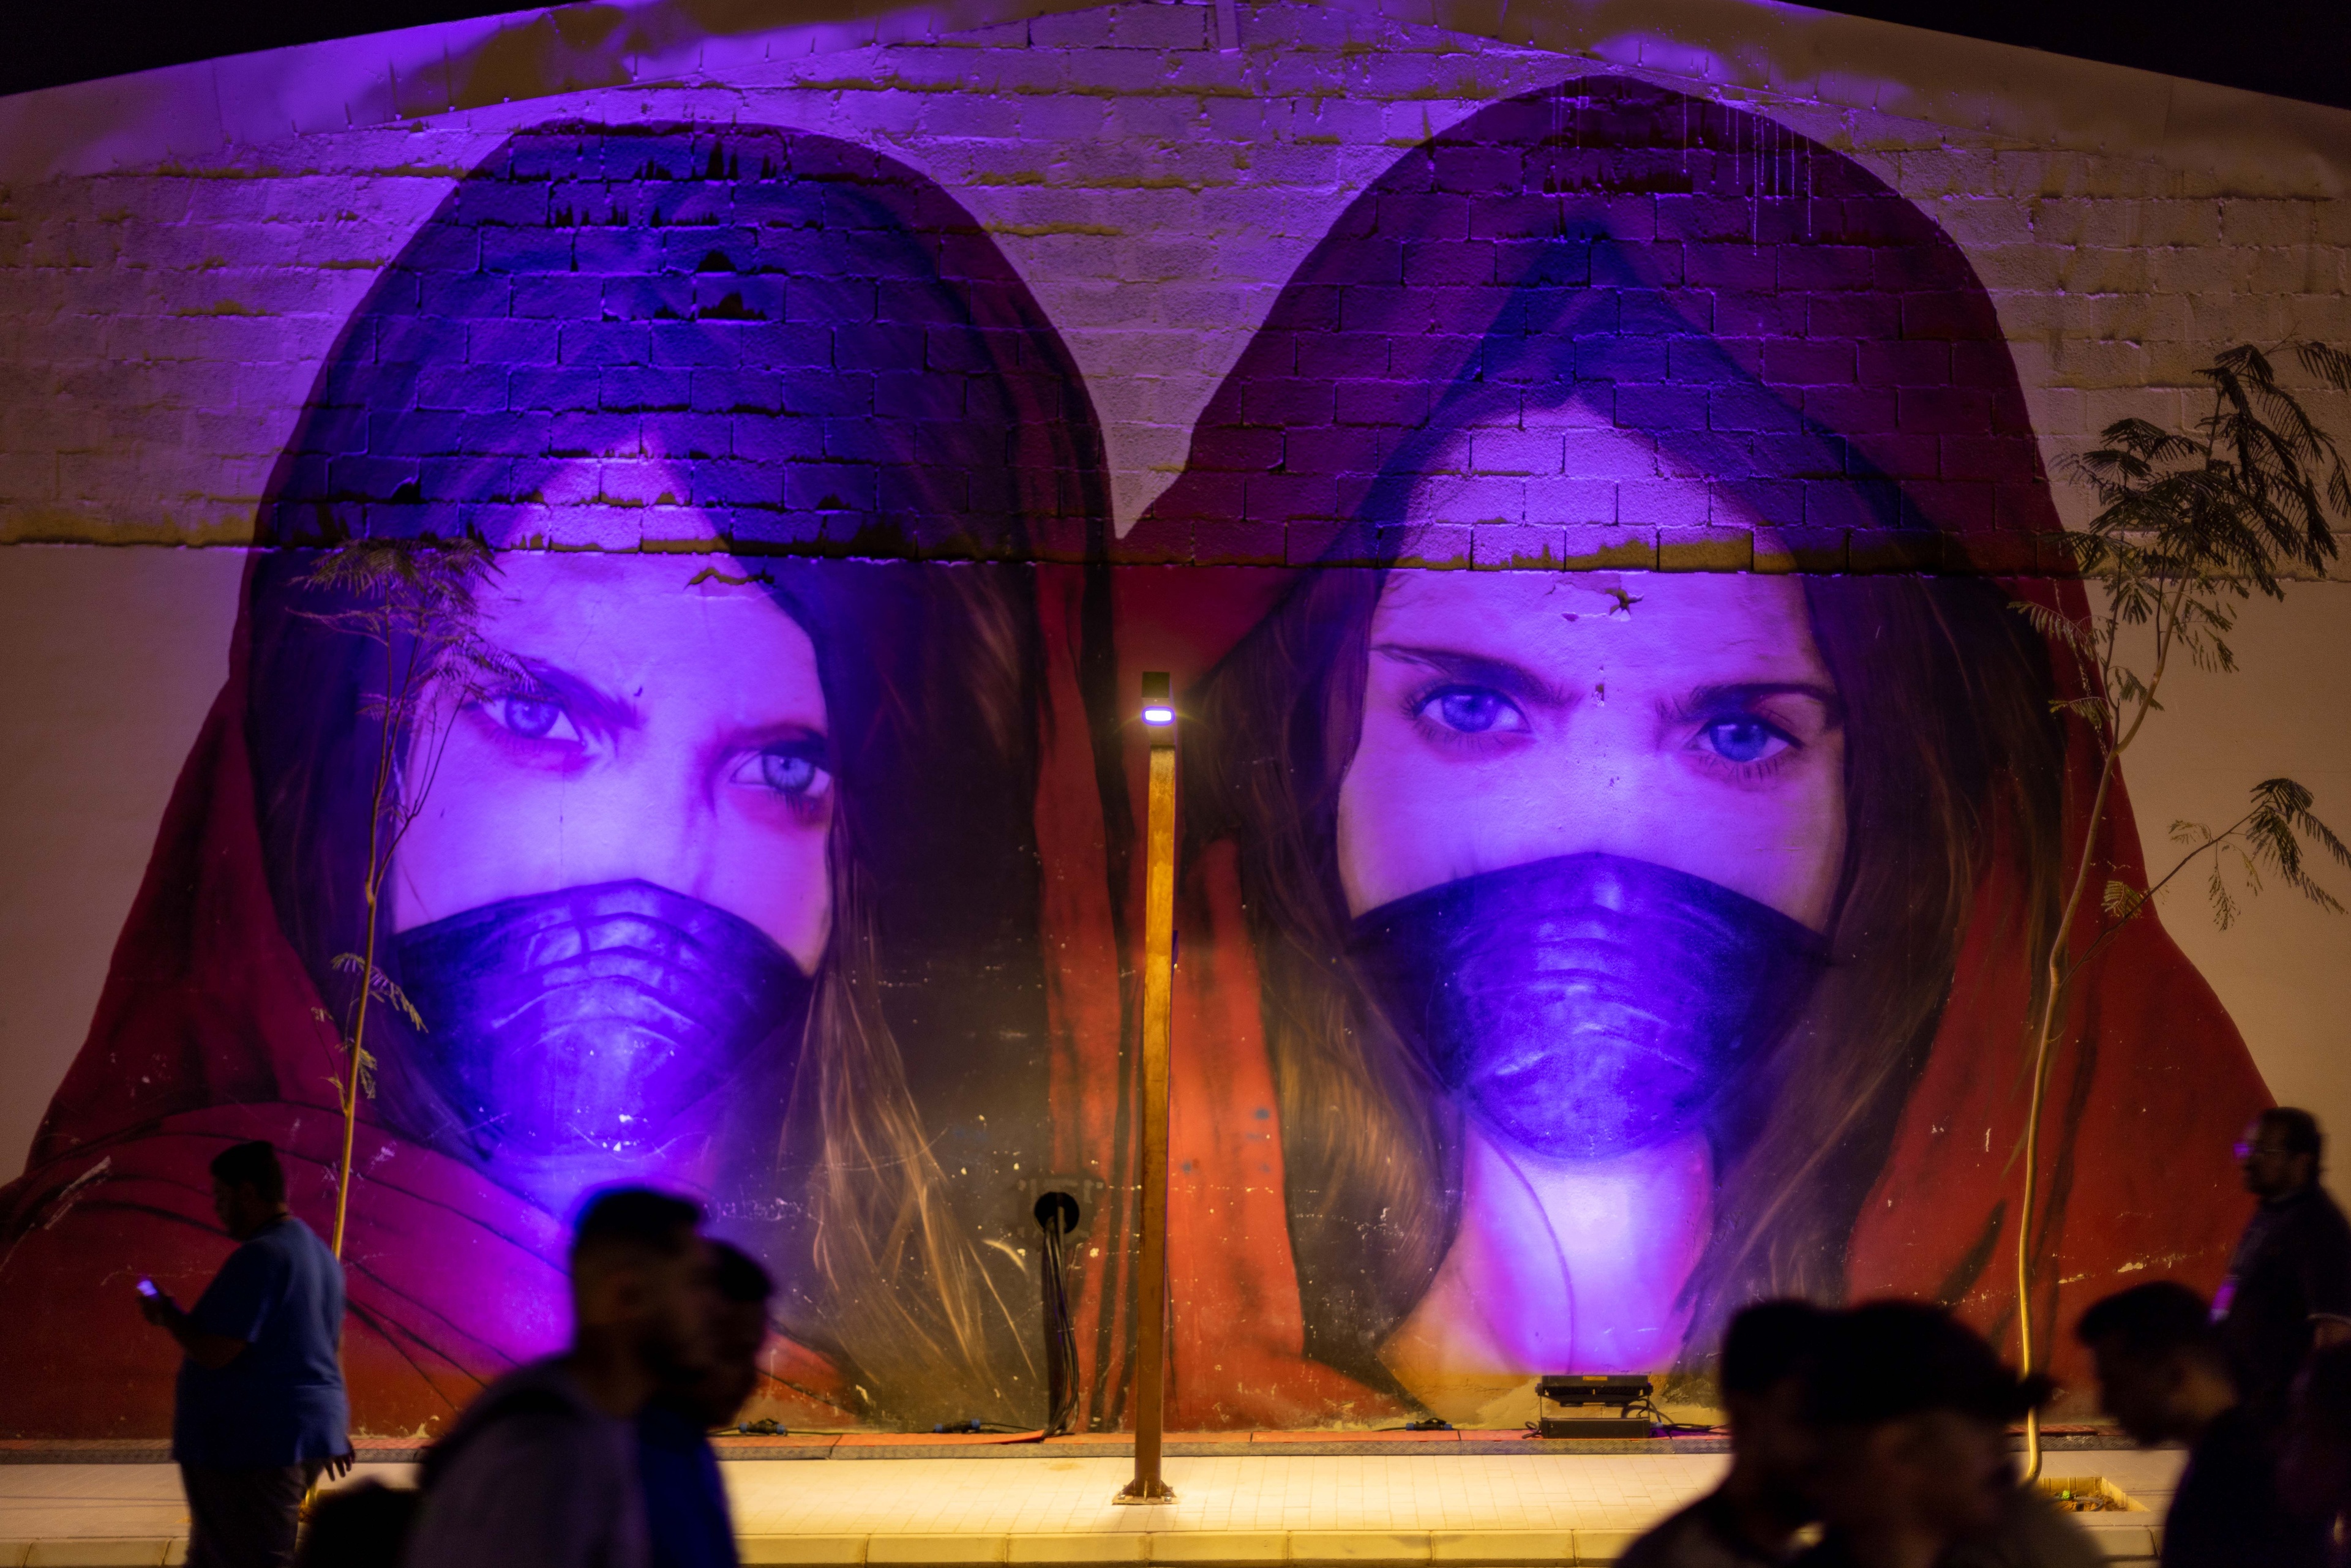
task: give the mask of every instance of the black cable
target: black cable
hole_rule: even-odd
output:
[[[1645,1396],[1619,1408],[1618,1416],[1629,1419],[1640,1415],[1647,1416],[1654,1431],[1668,1436],[1716,1436],[1725,1434],[1727,1427],[1676,1422],[1669,1419],[1648,1397]],[[1539,1422],[1526,1422],[1522,1436],[1531,1438],[1541,1436]]]
[[[1027,1435],[1034,1429],[1013,1425],[969,1418],[965,1420],[940,1424],[934,1427],[932,1430],[935,1435]],[[1037,1433],[1040,1437],[1048,1434]]]
[[[1719,1435],[1726,1429],[1715,1426],[1677,1422],[1667,1417],[1650,1399],[1645,1397],[1625,1407],[1623,1413],[1629,1417],[1637,1412],[1648,1415],[1656,1430],[1670,1436]]]
[[[1069,1301],[1067,1274],[1067,1236],[1080,1216],[1076,1200],[1065,1192],[1050,1192],[1038,1198],[1033,1212],[1042,1229],[1041,1290],[1047,1367],[1048,1413],[1042,1434],[1047,1437],[1064,1435],[1073,1423],[1078,1394],[1076,1334]]]

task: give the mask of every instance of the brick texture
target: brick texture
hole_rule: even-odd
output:
[[[791,35],[791,49],[737,40],[681,78],[372,126],[245,141],[216,157],[6,187],[0,206],[0,539],[189,544],[244,542],[281,449],[352,310],[456,182],[518,125],[559,118],[774,125],[815,131],[884,153],[937,182],[986,228],[1069,343],[1104,427],[1117,523],[1127,528],[1185,465],[1193,423],[1314,244],[1408,148],[1498,99],[1609,67],[1514,41],[1393,22],[1350,6],[1240,5],[1238,47],[1224,47],[1211,5],[1120,5],[888,43],[889,29]],[[1775,343],[1774,382],[1807,387],[1848,431],[1884,422],[1890,463],[1991,488],[2032,440],[2048,466],[2116,417],[2193,418],[2193,369],[2225,344],[2310,337],[2351,343],[2351,220],[2330,193],[2351,182],[2351,167],[2321,160],[2254,191],[2157,148],[2083,148],[1901,114],[1828,71],[1791,61],[1783,90],[1737,94],[1739,105],[1855,157],[1953,237],[1988,287],[2022,380],[2031,430],[1992,430],[1964,364],[1919,353],[1936,303],[1910,298],[1895,321],[1867,247],[1802,246],[1802,276],[1775,276],[1722,308],[1780,310],[1801,290],[1815,342]],[[1915,550],[1802,534],[1800,505],[1769,538],[1621,476],[1595,498],[1569,431],[1485,443],[1447,509],[1459,565],[1634,559],[1691,570],[1914,565]],[[479,254],[453,258],[447,311],[477,319],[475,360],[507,366],[500,377],[449,370],[432,392],[453,420],[522,414],[574,422],[580,440],[625,457],[610,423],[632,409],[736,404],[725,366],[672,364],[643,325],[580,319],[593,269],[508,287],[495,230]],[[1425,222],[1414,247],[1361,246],[1362,286],[1438,298],[1490,264],[1466,230],[1452,243]],[[617,462],[579,503],[641,508],[613,539],[662,537],[659,473]],[[1706,97],[1703,56],[1656,39],[1618,67]],[[1207,555],[1235,561],[1297,559],[1306,545],[1249,529],[1196,529]],[[1471,195],[1514,174],[1466,151],[1437,169],[1435,195]],[[1306,519],[1322,501],[1311,483],[1253,474],[1249,494]],[[1945,566],[1991,570],[2012,559],[1988,498],[1978,545]],[[549,184],[498,192],[526,224],[587,193]],[[1310,419],[1329,441],[1359,440],[1343,396]],[[582,230],[583,243],[643,244],[654,230]],[[701,247],[692,213],[675,213],[670,239]],[[1759,140],[1751,178],[1769,182],[1775,147]],[[2078,521],[2086,500],[2061,484],[2060,512]],[[1898,328],[1913,358],[1871,351]],[[1355,352],[1335,330],[1313,352]],[[778,521],[776,543],[815,535]],[[2319,402],[2338,430],[2351,412]],[[1719,407],[1718,429],[1750,415]]]

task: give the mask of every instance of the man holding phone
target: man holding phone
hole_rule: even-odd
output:
[[[184,1354],[174,1396],[173,1456],[180,1466],[192,1517],[189,1568],[283,1568],[293,1562],[301,1499],[323,1471],[341,1477],[351,1466],[346,1395],[338,1355],[345,1292],[340,1264],[313,1232],[287,1211],[285,1176],[271,1144],[256,1141],[230,1146],[210,1163],[214,1212],[239,1246],[189,1312],[143,1281],[139,1281],[142,1315],[172,1334]]]

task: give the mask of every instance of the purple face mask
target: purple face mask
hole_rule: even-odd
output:
[[[769,937],[733,915],[677,893],[634,880],[541,893],[486,905],[402,934],[397,948],[402,981],[428,1027],[419,1044],[425,1075],[496,1166],[513,1166],[508,1181],[560,1207],[577,1186],[612,1175],[662,1176],[702,1150],[724,1116],[727,1083],[756,1058],[782,1069],[760,1079],[788,1082],[809,1009],[812,983]]]
[[[1583,1161],[1630,1153],[1697,1129],[1739,1069],[1773,1048],[1824,967],[1822,938],[1796,921],[1713,883],[1649,862],[1596,852],[1539,861],[1443,884],[1378,907],[1354,922],[1349,949],[1359,972],[1394,1025],[1488,1130],[1546,1157]]]

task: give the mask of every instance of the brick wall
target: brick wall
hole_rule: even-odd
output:
[[[22,770],[0,774],[0,813],[24,824],[0,849],[0,946],[15,956],[0,1022],[0,1158],[14,1158],[80,1040],[171,781],[223,673],[244,558],[238,546],[352,310],[462,178],[520,127],[561,119],[793,128],[885,154],[940,185],[984,225],[1066,342],[1103,424],[1118,529],[1155,559],[1300,560],[1333,539],[1332,496],[1279,473],[1226,532],[1133,533],[1184,467],[1196,424],[1301,267],[1349,206],[1424,142],[1499,100],[1598,72],[1635,77],[1761,117],[1728,146],[1731,180],[1777,190],[1802,160],[1780,127],[1850,155],[1955,241],[1987,286],[2022,385],[2021,413],[1966,392],[1949,354],[1915,384],[1865,359],[1885,332],[1864,309],[1761,366],[1766,379],[1823,395],[1889,388],[1911,479],[1996,488],[2129,413],[2177,427],[2199,413],[2192,371],[2220,347],[2307,336],[2351,345],[2351,116],[1740,0],[1667,0],[1490,13],[1476,0],[1027,7],[967,0],[852,21],[747,9],[726,35],[694,21],[686,0],[646,0],[321,46],[0,100],[0,716]],[[1431,559],[1498,565],[1555,561],[1730,570],[2034,567],[1996,495],[1976,527],[1859,541],[1851,528],[1754,534],[1739,513],[1657,511],[1640,475],[1593,474],[1607,444],[1568,431],[1493,444],[1475,460]],[[2184,687],[2172,750],[2133,759],[2141,821],[2227,820],[2247,778],[2292,771],[2335,802],[2350,788],[2339,680],[2312,698],[2280,681]],[[2276,897],[2224,948],[2194,914],[2177,920],[2277,1092],[2351,1121],[2335,1036],[2347,993],[2337,926]],[[593,537],[608,549],[680,543],[679,505],[623,435],[590,454],[595,477],[545,498],[597,509]],[[2340,586],[2251,624],[2243,646],[2269,670],[2351,668]],[[1869,257],[1810,255],[1823,294],[1883,295]],[[1542,481],[1598,478],[1577,534],[1536,513]],[[490,355],[481,411],[511,410],[523,372]],[[1374,289],[1453,286],[1437,270],[1357,280]],[[559,334],[541,382],[574,382]],[[2351,433],[2351,410],[2322,398],[2322,415]],[[2061,486],[2059,510],[2078,521],[2085,497]],[[525,290],[508,301],[521,336],[531,325]]]
[[[219,544],[246,538],[254,506],[323,357],[371,279],[456,179],[515,125],[561,116],[761,122],[812,130],[876,147],[939,182],[987,226],[1071,344],[1105,425],[1120,526],[1128,527],[1182,465],[1193,420],[1289,275],[1349,200],[1408,147],[1496,99],[1608,68],[1739,103],[1862,160],[1961,244],[1995,298],[2044,451],[2053,457],[2125,413],[2179,422],[2190,371],[2218,346],[2304,336],[2351,341],[2351,206],[2334,198],[2351,170],[2351,116],[1855,22],[1687,7],[1637,33],[1603,14],[1537,16],[1486,36],[1464,5],[1453,29],[1394,21],[1364,5],[1240,5],[1229,49],[1212,5],[1129,4],[944,31],[939,13],[911,11],[863,26],[779,26],[722,39],[635,41],[639,81],[565,92],[630,42],[465,25],[440,39],[452,81],[521,83],[538,96],[401,119],[379,56],[433,45],[424,33],[267,56],[214,72],[220,128],[186,144],[123,82],[56,89],[4,106],[47,132],[21,145],[0,204],[0,350],[14,372],[0,392],[0,539]],[[287,100],[298,89],[384,122],[274,138],[266,118],[236,125],[234,99]],[[185,71],[155,73],[148,100],[193,92]]]

